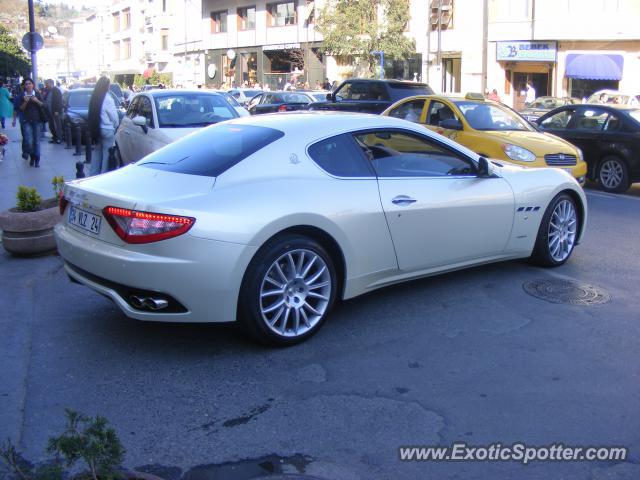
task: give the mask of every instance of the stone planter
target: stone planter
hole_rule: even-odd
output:
[[[15,208],[0,213],[0,227],[2,231],[2,245],[10,254],[25,256],[41,254],[55,250],[56,246],[53,232],[53,228],[61,218],[57,199],[53,198],[42,201],[41,209],[33,212],[26,212],[20,211]]]

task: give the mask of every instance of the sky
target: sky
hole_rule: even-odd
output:
[[[69,6],[72,6],[76,8],[79,8],[83,6],[90,7],[94,7],[102,3],[105,3],[105,0],[45,0],[49,3],[55,3],[59,4],[63,3]]]

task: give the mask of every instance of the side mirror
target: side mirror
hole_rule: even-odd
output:
[[[486,159],[487,158],[480,156],[478,163],[478,178],[488,178],[493,176],[493,164]]]
[[[460,131],[464,129],[462,125],[458,120],[454,118],[449,118],[451,119],[446,119],[440,122],[439,121],[439,126],[446,129],[456,130]]]
[[[139,115],[133,118],[132,121],[133,124],[141,127],[146,134],[148,130],[147,121],[148,120],[144,117]]]

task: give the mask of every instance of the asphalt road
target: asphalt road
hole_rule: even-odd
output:
[[[321,332],[306,344],[276,351],[252,344],[230,326],[150,324],[126,319],[110,301],[67,279],[56,256],[20,260],[0,254],[0,439],[11,437],[30,460],[42,461],[48,437],[64,429],[64,407],[106,416],[119,432],[127,451],[125,465],[162,473],[167,478],[240,480],[273,471],[330,479],[624,479],[640,479],[640,298],[637,293],[640,274],[640,198],[635,188],[630,195],[615,196],[593,191],[589,192],[590,217],[587,236],[568,264],[555,270],[538,269],[521,262],[495,264],[389,288],[340,304]],[[531,445],[612,445],[629,447],[631,456],[626,462],[516,463],[402,463],[398,458],[399,445],[449,445],[457,440],[474,445],[521,442]],[[549,303],[524,293],[524,281],[560,278],[589,283],[606,290],[612,299],[603,305],[577,306]]]

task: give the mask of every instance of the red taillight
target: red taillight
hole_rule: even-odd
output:
[[[103,213],[107,221],[121,239],[128,243],[134,244],[149,243],[175,237],[184,234],[192,227],[195,222],[195,218],[132,210],[110,206],[103,208]]]
[[[287,110],[286,105],[280,105],[278,108],[278,112],[286,112]]]
[[[68,205],[68,201],[64,196],[62,190],[59,194],[58,199],[60,215],[63,215],[67,205]]]

